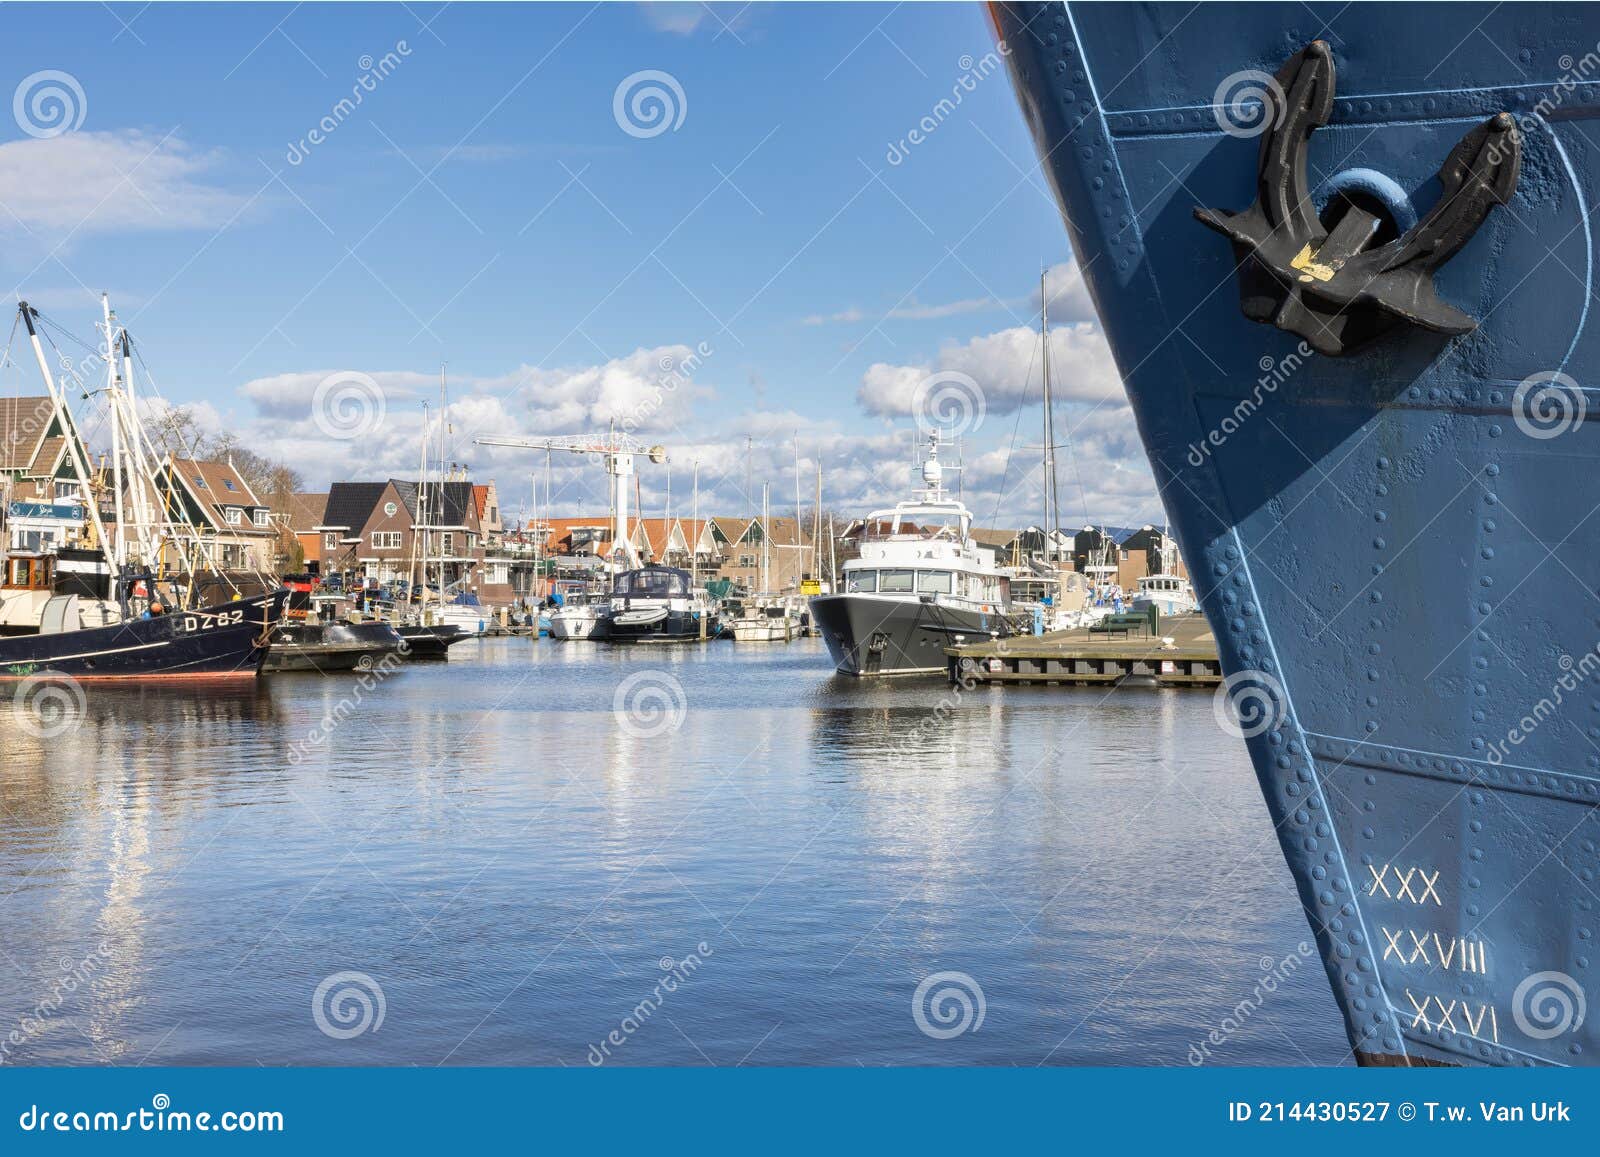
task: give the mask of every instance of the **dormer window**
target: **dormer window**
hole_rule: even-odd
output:
[[[253,516],[254,524],[258,527],[267,527],[269,524],[269,511],[265,509],[259,509],[254,511]]]
[[[234,507],[230,507],[225,510],[226,522],[230,525],[240,525],[242,522],[242,516],[243,512],[238,508]]]

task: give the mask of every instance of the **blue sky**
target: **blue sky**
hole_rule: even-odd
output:
[[[1038,444],[1038,274],[1050,266],[1057,388],[1079,460],[1062,468],[1064,509],[1122,523],[1160,516],[1130,419],[984,16],[978,5],[306,5],[7,6],[14,116],[0,121],[0,276],[72,331],[92,334],[96,291],[109,289],[166,398],[300,468],[309,484],[414,471],[422,402],[448,362],[456,459],[497,480],[512,511],[542,457],[470,446],[471,433],[578,433],[626,416],[673,453],[674,512],[685,514],[689,460],[700,458],[706,505],[743,509],[748,443],[752,477],[792,497],[794,439],[805,463],[822,462],[829,505],[851,514],[905,490],[914,409],[929,404],[928,376],[956,394],[967,495],[983,522],[1036,519],[1038,484]],[[319,420],[317,386],[335,372],[358,375],[381,395],[351,439]],[[603,475],[575,459],[559,465],[559,513],[603,505]],[[669,124],[629,111],[628,96],[643,87],[667,94]],[[665,470],[641,480],[650,513],[665,505]],[[688,359],[693,375],[661,395],[662,374]],[[6,390],[33,390],[33,375],[7,369]],[[41,88],[66,94],[62,105],[28,103]]]

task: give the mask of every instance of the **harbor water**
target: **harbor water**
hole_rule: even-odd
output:
[[[6,1063],[142,1065],[799,1065],[1348,1064],[1348,1044],[1242,744],[1218,727],[1208,690],[993,687],[960,692],[938,679],[873,683],[833,676],[820,643],[617,648],[500,637],[457,645],[449,661],[339,676],[279,675],[238,686],[94,687],[61,718],[0,709],[0,1032]]]

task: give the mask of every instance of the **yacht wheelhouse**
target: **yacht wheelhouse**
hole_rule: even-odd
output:
[[[839,672],[855,675],[936,673],[946,669],[944,648],[959,643],[1015,634],[1009,576],[998,566],[993,550],[978,545],[971,536],[972,515],[960,501],[949,497],[944,490],[939,435],[932,434],[920,470],[922,488],[914,499],[868,515],[858,537],[860,556],[843,564],[839,593],[811,599],[812,614]]]

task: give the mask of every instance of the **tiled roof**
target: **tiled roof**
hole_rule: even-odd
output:
[[[321,525],[329,496],[327,492],[318,493],[296,493],[288,497],[287,509],[275,512],[287,516],[290,529],[298,533],[308,532],[317,525]]]
[[[41,437],[51,424],[54,412],[49,396],[30,396],[26,397],[0,397],[0,469],[19,470],[29,466]]]
[[[262,506],[247,483],[230,462],[205,461],[182,458],[172,458],[173,468],[203,501],[212,504]]]
[[[388,482],[336,482],[331,485],[321,522],[323,526],[348,528],[351,533],[359,532],[365,524],[388,486]]]

